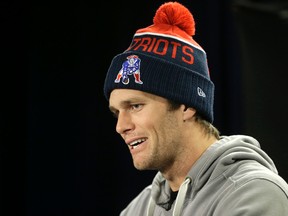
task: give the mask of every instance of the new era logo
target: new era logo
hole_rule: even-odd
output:
[[[205,92],[199,87],[197,87],[197,92],[200,97],[204,97],[205,99],[206,96]]]

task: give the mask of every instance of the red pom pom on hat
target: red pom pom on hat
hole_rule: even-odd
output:
[[[195,35],[195,22],[193,16],[187,8],[181,4],[177,2],[167,2],[160,6],[156,12],[154,18],[153,17],[153,22],[155,25],[164,24],[175,26],[176,26],[186,32],[187,34],[191,36]]]
[[[195,34],[196,29],[195,28],[195,22],[193,16],[189,10],[182,4],[178,2],[166,2],[161,5],[157,10],[153,18],[153,24],[145,28],[140,29],[135,32],[138,33],[152,33],[169,35],[186,41],[192,44],[204,52],[206,52],[202,48],[193,38]]]

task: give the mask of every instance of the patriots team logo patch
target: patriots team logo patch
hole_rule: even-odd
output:
[[[133,75],[135,83],[139,84],[143,84],[143,83],[140,78],[140,65],[141,59],[136,55],[131,55],[125,58],[128,60],[124,61],[120,70],[118,73],[116,78],[114,82],[117,83],[121,82],[126,85],[129,84],[130,78],[129,80],[129,76]]]

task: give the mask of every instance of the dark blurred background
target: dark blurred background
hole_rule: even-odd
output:
[[[1,183],[0,200],[1,216],[73,216],[118,215],[121,209],[152,180],[155,173],[151,171],[138,171],[134,168],[127,148],[115,131],[115,121],[109,111],[102,92],[104,78],[110,62],[114,55],[124,51],[129,45],[136,30],[151,24],[156,10],[164,1],[149,1],[145,0],[117,2],[77,1],[45,1],[27,2],[14,0],[0,3],[1,29],[1,74],[0,78],[1,94],[0,105]],[[190,9],[196,22],[196,34],[194,38],[206,51],[212,79],[216,85],[215,100],[215,125],[224,135],[237,134],[251,135],[259,140],[263,148],[273,159],[281,176],[288,181],[287,138],[287,117],[288,19],[288,1],[204,0],[180,1]]]

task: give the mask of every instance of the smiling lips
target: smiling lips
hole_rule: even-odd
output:
[[[133,149],[137,147],[137,146],[147,140],[145,138],[141,138],[141,139],[136,140],[130,143],[128,143],[128,147],[129,145],[131,149]]]

